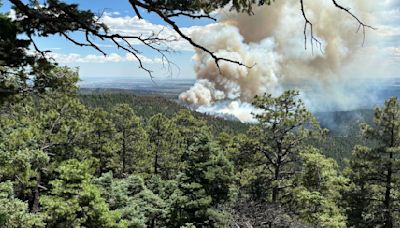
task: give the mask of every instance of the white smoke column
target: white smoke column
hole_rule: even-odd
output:
[[[252,99],[257,94],[274,91],[279,87],[278,80],[276,73],[279,72],[280,58],[278,54],[274,52],[275,47],[275,43],[272,38],[265,39],[258,43],[246,44],[237,27],[221,23],[217,24],[212,24],[192,32],[194,39],[211,50],[216,50],[215,55],[238,61],[246,65],[250,66],[254,65],[251,69],[232,63],[221,61],[219,70],[210,55],[197,49],[194,59],[196,63],[195,68],[198,80],[194,86],[188,91],[181,94],[180,99],[188,103],[203,105],[210,105],[218,101],[228,99],[233,100],[238,99],[245,101]],[[203,91],[209,89],[208,93]],[[196,39],[201,36],[201,40]]]
[[[199,112],[206,113],[217,116],[223,115],[224,118],[228,118],[228,120],[231,116],[243,122],[257,122],[254,118],[253,114],[260,113],[260,110],[255,109],[252,105],[246,102],[236,101],[220,101],[211,106],[202,106],[198,107],[197,111]]]
[[[322,43],[321,47],[314,44],[312,52],[311,43],[307,43],[308,50],[304,50],[304,40],[303,35],[304,19],[301,14],[299,0],[276,1],[270,6],[256,7],[253,16],[224,11],[220,22],[196,29],[191,34],[192,38],[197,42],[215,52],[217,56],[232,59],[253,67],[249,68],[226,62],[220,62],[220,69],[218,69],[213,59],[203,51],[197,49],[194,57],[195,63],[195,70],[198,80],[192,88],[178,96],[181,100],[195,107],[203,106],[200,110],[218,113],[225,113],[229,112],[237,117],[242,121],[250,121],[249,116],[237,111],[245,107],[249,109],[248,113],[252,112],[251,106],[240,104],[244,102],[250,102],[254,96],[265,92],[277,94],[288,88],[296,88],[301,90],[309,105],[318,106],[323,99],[325,104],[331,102],[338,106],[346,106],[349,102],[340,103],[341,98],[337,95],[339,90],[337,82],[349,79],[341,74],[342,67],[355,62],[354,56],[361,47],[362,41],[362,33],[354,33],[358,25],[354,19],[347,14],[334,7],[330,1],[309,0],[305,6],[307,17],[314,23],[314,34]],[[347,6],[364,20],[366,16],[360,13],[366,10],[362,0],[358,0],[351,3],[346,2]],[[306,88],[311,84],[318,88]],[[325,95],[324,91],[335,91]]]

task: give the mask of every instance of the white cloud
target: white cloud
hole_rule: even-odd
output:
[[[115,12],[104,12],[104,15],[113,16],[117,16],[121,15],[121,13],[117,11],[113,11]]]
[[[400,47],[391,47],[387,48],[387,50],[391,56],[392,55],[394,57],[395,57],[399,58],[400,56]]]
[[[118,15],[107,13],[101,18],[101,22],[105,23],[109,28],[112,33],[116,33],[121,35],[134,36],[142,36],[144,37],[159,33],[159,37],[164,38],[176,38],[178,41],[169,42],[168,45],[171,48],[177,51],[193,51],[193,47],[185,40],[181,38],[174,30],[168,27],[161,25],[152,23],[144,19],[140,19],[136,16],[131,17],[127,16],[118,17]],[[192,30],[199,28],[195,26],[193,27],[186,27],[180,28],[185,34],[190,35]],[[130,42],[134,45],[139,45],[143,44],[139,41],[131,38]]]
[[[378,39],[375,41],[379,47],[383,49],[383,53],[387,56],[386,61],[387,62],[381,63],[389,69],[390,69],[393,75],[398,75],[400,58],[400,0],[382,0],[375,3],[377,7],[370,13],[375,17],[377,25],[373,25],[378,28],[375,32]]]
[[[10,11],[8,12],[8,16],[11,20],[15,21],[13,20],[16,20],[16,11],[14,9],[10,9]]]
[[[48,56],[56,60],[57,62],[65,64],[76,63],[108,63],[112,62],[116,63],[121,62],[138,62],[137,58],[132,54],[128,53],[124,56],[122,56],[116,53],[112,53],[106,56],[102,55],[99,55],[91,54],[83,56],[79,54],[75,53],[66,54],[56,53],[48,53]],[[152,59],[142,55],[138,55],[142,62],[146,64],[162,64],[162,59],[158,58],[156,58]]]

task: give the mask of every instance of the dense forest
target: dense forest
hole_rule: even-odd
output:
[[[330,129],[323,140],[311,140],[310,144],[321,149],[322,152],[329,157],[334,158],[338,163],[342,168],[345,160],[351,156],[351,152],[354,146],[358,144],[369,143],[362,138],[359,124],[366,123],[372,124],[373,116],[373,110],[366,110],[320,112],[314,113],[322,128]],[[167,96],[139,91],[124,90],[118,89],[80,89],[78,93],[78,97],[83,104],[91,108],[101,108],[110,112],[114,104],[122,103],[127,104],[134,110],[137,115],[145,120],[156,114],[161,113],[168,117],[172,117],[176,113],[185,108],[180,103],[176,101],[176,96]],[[209,115],[188,109],[187,110],[185,110],[198,119],[205,120],[210,127],[213,135],[217,135],[222,132],[233,134],[245,133],[250,129],[251,124],[242,123],[238,120],[229,116],[221,116]]]
[[[36,1],[9,0],[7,9],[1,8],[0,23],[0,227],[10,228],[65,227],[111,228],[178,227],[184,228],[205,227],[288,227],[400,227],[400,104],[397,97],[392,97],[372,111],[364,110],[358,112],[364,118],[355,118],[350,112],[322,113],[311,113],[299,97],[299,91],[289,90],[275,97],[268,93],[253,97],[251,105],[260,111],[254,114],[255,123],[247,124],[194,112],[165,97],[140,96],[127,92],[99,93],[86,93],[78,88],[79,70],[59,66],[46,49],[41,51],[38,40],[58,36],[79,47],[92,49],[107,57],[103,44],[111,45],[124,51],[137,66],[151,77],[153,72],[146,63],[155,52],[166,69],[174,65],[166,56],[174,51],[169,45],[180,37],[195,48],[197,53],[211,59],[201,64],[213,67],[215,74],[222,74],[224,65],[237,66],[247,72],[264,64],[249,64],[231,56],[237,56],[230,46],[222,49],[224,56],[187,35],[178,18],[219,20],[213,14],[227,6],[233,12],[254,15],[253,8],[257,5],[280,6],[269,0],[162,1],[156,0],[126,0],[139,23],[147,24],[143,16],[153,15],[160,26],[179,36],[163,36],[160,31],[131,35],[115,33],[90,9],[83,10],[76,4],[60,0]],[[322,16],[320,20],[327,18],[342,25],[333,30],[326,29],[335,42],[324,40],[320,30],[325,25],[314,20],[318,12],[300,0],[297,6],[291,2],[285,7],[295,7],[303,20],[305,47],[311,40],[311,52],[317,44],[323,53],[321,41],[337,48],[344,38],[336,33],[350,31],[340,29],[349,22],[341,16],[333,18],[339,11],[355,21],[365,42],[365,29],[376,29],[367,24],[347,7],[334,0],[329,4],[337,11]],[[325,67],[332,65],[324,59],[330,55],[321,54],[319,60],[309,59]],[[242,44],[246,56],[257,50]],[[226,37],[231,41],[246,40],[244,36]],[[351,58],[341,53],[339,57],[350,63]],[[260,23],[254,28],[274,27]],[[354,51],[345,45],[342,49],[349,53]],[[269,59],[268,55],[260,55],[260,59]],[[341,65],[338,59],[334,58],[335,65]],[[292,61],[279,66],[292,65]],[[356,43],[350,40],[343,43]]]
[[[168,117],[172,117],[176,113],[185,108],[176,101],[176,95],[172,97],[168,96],[158,95],[139,94],[135,91],[125,90],[114,90],[110,89],[88,92],[87,88],[78,91],[78,97],[85,106],[92,108],[101,108],[107,111],[111,111],[113,106],[112,104],[124,103],[129,105],[139,117],[146,119],[156,114],[161,113]],[[213,133],[217,133],[223,131],[241,133],[245,133],[248,129],[250,125],[237,121],[229,120],[223,116],[219,117],[208,115],[190,110],[186,110],[194,116],[205,121],[212,126]]]
[[[358,144],[349,149],[350,142],[338,141],[340,133],[335,136],[322,127],[301,101],[297,91],[287,91],[276,98],[268,94],[254,98],[253,105],[263,111],[255,116],[257,123],[247,124],[210,117],[190,111],[169,100],[158,97],[142,97],[127,93],[81,94],[76,84],[78,77],[77,73],[67,68],[56,68],[52,69],[65,75],[60,86],[35,95],[18,94],[2,100],[0,120],[0,227],[396,227],[400,226],[399,201],[399,181],[400,105],[395,96],[375,110],[373,123],[360,125],[346,140]],[[341,165],[326,152],[328,147],[332,149],[331,155],[340,150],[345,154],[339,156]],[[347,145],[339,149],[337,143]]]

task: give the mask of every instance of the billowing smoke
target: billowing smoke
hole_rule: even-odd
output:
[[[295,88],[300,90],[305,101],[313,110],[318,110],[334,108],[339,109],[348,109],[352,105],[358,105],[359,91],[350,88],[351,81],[355,80],[354,72],[350,74],[343,71],[347,65],[358,64],[357,52],[362,48],[363,38],[362,32],[356,33],[358,25],[354,18],[334,7],[330,1],[309,0],[304,2],[307,16],[313,23],[313,31],[316,38],[321,41],[321,45],[314,41],[311,46],[310,28],[308,26],[306,47],[303,33],[304,23],[298,0],[277,1],[270,6],[256,7],[252,16],[231,12],[224,10],[219,13],[221,17],[218,23],[208,25],[194,30],[191,35],[194,40],[209,49],[214,51],[217,56],[231,59],[253,67],[249,68],[228,62],[220,62],[219,70],[212,58],[202,50],[197,50],[193,58],[195,62],[194,68],[197,76],[197,81],[193,87],[179,96],[180,100],[202,111],[214,113],[233,114],[242,121],[247,121],[251,120],[252,107],[248,104],[255,95],[267,92],[276,95],[287,89]],[[367,8],[363,0],[343,3],[362,19],[368,21]]]

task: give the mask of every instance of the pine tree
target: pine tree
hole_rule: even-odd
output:
[[[101,109],[95,109],[91,111],[89,121],[91,125],[91,135],[87,143],[88,147],[92,152],[93,156],[99,160],[99,166],[96,173],[98,174],[105,173],[109,171],[113,171],[115,172],[119,169],[119,164],[114,164],[120,159],[115,159],[118,149],[118,144],[114,138],[117,132],[114,123],[112,122],[110,114],[105,111]]]
[[[130,227],[158,227],[164,225],[167,214],[167,206],[163,199],[161,199],[158,195],[153,193],[145,184],[143,179],[140,177],[135,175],[131,175],[123,179],[115,179],[111,172],[104,174],[96,180],[97,185],[99,185],[102,190],[102,194],[109,204],[110,205],[110,209],[115,210],[121,213],[121,218],[125,220],[126,224]]]
[[[114,107],[112,111],[112,119],[115,125],[117,132],[116,139],[119,143],[119,153],[120,175],[128,174],[132,173],[140,168],[139,163],[144,160],[143,156],[146,156],[147,143],[148,138],[145,130],[141,125],[141,121],[139,117],[134,113],[133,109],[126,104],[119,104]]]
[[[120,219],[120,214],[116,212],[110,211],[106,202],[101,196],[99,189],[92,183],[92,175],[94,171],[92,167],[91,160],[80,161],[75,159],[63,161],[57,169],[59,175],[58,178],[50,182],[52,187],[51,188],[50,194],[43,196],[40,200],[43,207],[43,212],[46,216],[46,222],[48,226],[77,227],[83,226],[90,227],[118,227],[117,221]]]
[[[49,155],[44,150],[43,145],[39,139],[43,137],[42,133],[34,123],[30,117],[16,112],[21,107],[20,104],[13,106],[17,109],[11,112],[9,116],[0,116],[0,180],[4,181],[8,180],[13,182],[15,189],[14,193],[17,197],[28,201],[32,210],[36,212],[38,211],[38,200],[41,183],[38,178],[43,169],[47,167],[50,159]],[[32,107],[28,105],[27,109],[31,109]]]
[[[214,143],[209,140],[207,136],[200,136],[195,139],[195,141],[183,155],[185,165],[182,173],[178,178],[178,185],[179,193],[175,195],[177,198],[175,202],[172,218],[173,226],[182,226],[190,223],[196,226],[200,226],[218,227],[226,225],[230,216],[222,209],[234,198],[235,186],[235,179],[233,165],[226,158],[220,148]]]
[[[211,135],[211,131],[209,127],[206,123],[205,121],[195,117],[191,114],[189,110],[185,109],[182,109],[174,116],[172,121],[173,121],[179,132],[183,144],[183,148],[186,149],[193,143],[196,137],[197,136],[201,134],[206,134]]]
[[[45,227],[45,223],[43,221],[44,217],[39,214],[34,214],[29,212],[28,204],[15,197],[12,183],[11,181],[8,181],[0,183],[0,227],[9,228],[18,228],[22,227],[31,228]]]
[[[293,188],[293,177],[297,172],[299,160],[299,153],[304,149],[307,144],[307,140],[320,136],[322,132],[316,120],[309,111],[307,111],[304,104],[301,100],[296,97],[300,94],[296,91],[285,91],[282,95],[275,98],[268,94],[254,97],[253,105],[260,110],[254,115],[258,121],[258,125],[249,130],[250,138],[253,138],[249,145],[251,150],[262,155],[261,159],[264,164],[262,170],[266,170],[263,175],[263,186],[268,186],[271,190],[270,201],[273,203],[279,203],[284,202],[285,193],[291,188]]]
[[[68,82],[60,87],[49,90],[40,97],[23,97],[16,103],[6,103],[2,105],[3,111],[0,117],[0,124],[3,128],[0,131],[0,150],[5,152],[0,160],[7,175],[4,180],[14,180],[14,186],[18,186],[15,192],[17,196],[29,202],[30,210],[33,212],[40,212],[40,199],[41,191],[49,189],[48,182],[53,174],[54,170],[58,163],[66,159],[77,158],[85,159],[90,157],[90,154],[85,146],[86,138],[89,132],[87,109],[75,98],[76,88],[69,83],[76,83],[77,79],[76,73],[65,68],[60,68],[56,72],[63,73]]]
[[[293,198],[290,207],[298,216],[302,220],[308,224],[313,224],[318,227],[346,227],[346,217],[344,213],[344,210],[340,205],[342,198],[341,192],[345,190],[347,186],[348,180],[339,174],[338,167],[335,161],[331,158],[327,158],[323,155],[317,149],[310,147],[300,153],[300,157],[302,161],[301,171],[297,175],[295,182],[296,187],[292,190]]]
[[[400,206],[400,193],[398,189],[400,181],[400,104],[395,96],[386,101],[383,107],[375,110],[374,126],[370,126],[365,123],[362,127],[364,135],[369,141],[375,142],[376,146],[369,148],[364,146],[358,146],[354,148],[352,160],[350,160],[347,172],[349,177],[353,183],[353,189],[350,190],[348,203],[349,207],[349,221],[354,225],[358,226],[356,223],[380,226],[390,228],[400,226],[400,215],[398,209]],[[360,193],[358,195],[351,193]]]
[[[376,159],[376,156],[372,153],[370,148],[360,145],[356,145],[353,150],[351,159],[347,162],[347,166],[344,171],[344,174],[351,180],[351,184],[349,190],[345,192],[345,205],[347,205],[347,209],[346,211],[348,219],[348,225],[356,227],[366,227],[375,225],[379,225],[372,218],[375,216],[368,208],[371,203],[371,198],[374,194],[373,187],[369,184],[371,175],[374,175],[374,164],[371,162]]]
[[[147,131],[149,136],[150,146],[150,150],[152,154],[152,165],[151,172],[156,175],[161,175],[165,179],[173,179],[178,172],[181,168],[182,145],[180,135],[175,124],[168,118],[161,114],[156,114],[149,119],[147,126]]]

